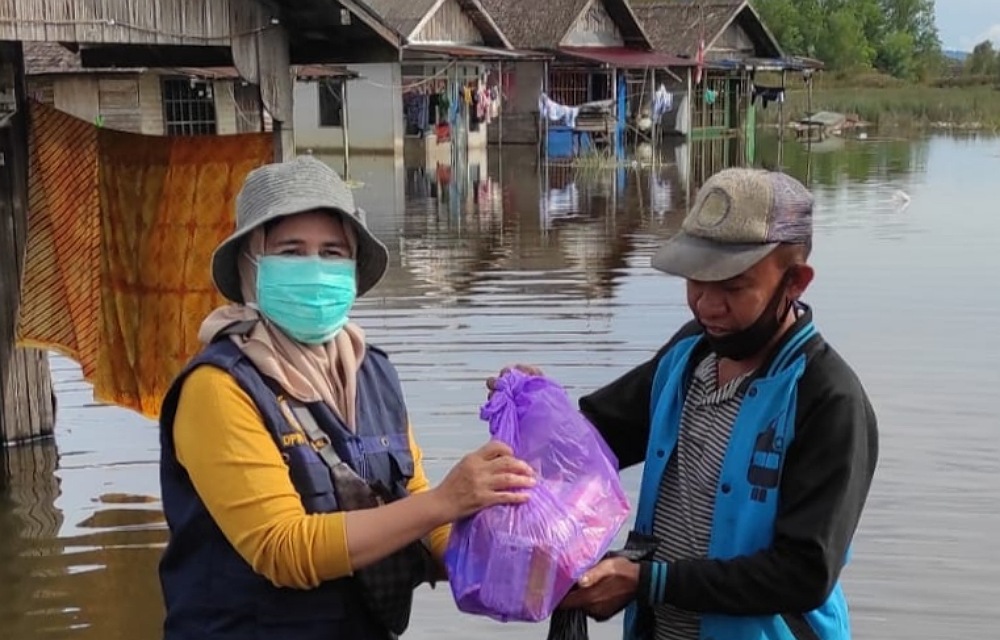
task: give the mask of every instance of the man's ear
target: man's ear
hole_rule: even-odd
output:
[[[791,271],[788,289],[789,296],[796,300],[800,298],[814,279],[815,273],[813,267],[807,264],[800,264],[794,266]]]

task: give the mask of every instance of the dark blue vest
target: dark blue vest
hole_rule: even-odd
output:
[[[195,491],[186,471],[177,461],[173,443],[173,426],[182,385],[188,374],[200,365],[215,366],[229,373],[254,401],[271,435],[288,465],[290,477],[308,513],[335,512],[338,508],[330,471],[316,452],[284,418],[279,398],[242,351],[227,338],[215,342],[193,359],[173,383],[164,400],[160,419],[162,500],[171,536],[159,568],[166,609],[165,640],[269,638],[288,640],[376,639],[390,637],[383,625],[366,609],[353,578],[335,579],[309,591],[275,587],[268,579],[254,572],[223,536]],[[406,496],[406,484],[415,470],[409,445],[406,409],[397,373],[384,353],[370,345],[358,375],[356,434],[350,432],[323,402],[307,406],[333,444],[339,456],[369,482],[380,482],[397,497]]]

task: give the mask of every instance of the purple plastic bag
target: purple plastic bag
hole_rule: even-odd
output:
[[[484,615],[500,621],[538,621],[546,619],[586,570],[595,565],[608,550],[629,515],[629,503],[618,478],[617,461],[595,429],[572,403],[563,388],[552,380],[513,370],[498,379],[495,393],[479,414],[483,420],[488,420],[492,437],[511,446],[516,456],[534,467],[538,481],[527,504],[490,507],[454,525],[445,556],[451,588],[458,607],[463,612]]]

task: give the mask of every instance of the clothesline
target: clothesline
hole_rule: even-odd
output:
[[[378,88],[406,91],[425,85],[442,77],[452,68],[458,63],[455,61],[451,61],[442,69],[432,75],[412,83],[399,85],[389,84],[384,84],[373,81],[366,78],[360,78],[357,80]]]

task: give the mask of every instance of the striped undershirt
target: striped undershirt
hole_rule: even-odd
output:
[[[670,460],[661,483],[654,514],[653,533],[661,541],[654,560],[669,562],[682,559],[707,558],[717,485],[732,428],[742,401],[744,390],[741,385],[749,374],[737,378],[718,388],[717,357],[710,353],[695,369],[683,408],[677,448]],[[655,640],[699,640],[700,615],[668,605],[660,605],[655,608]]]

